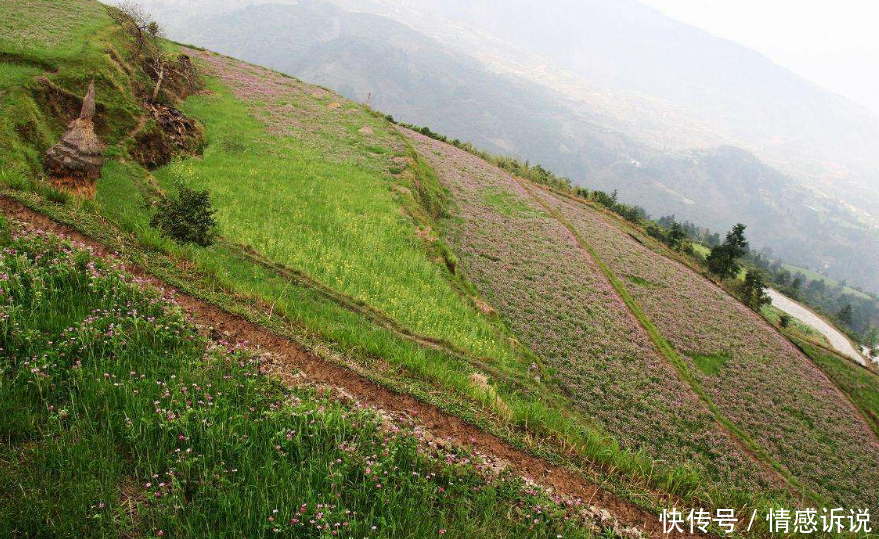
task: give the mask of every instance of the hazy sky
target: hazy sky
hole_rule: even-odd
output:
[[[673,18],[700,28],[716,36],[732,40],[762,53],[777,63],[832,91],[847,97],[879,114],[879,0],[640,0]]]

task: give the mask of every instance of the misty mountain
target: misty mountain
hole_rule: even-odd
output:
[[[879,262],[879,238],[833,198],[770,167],[750,152],[727,144],[670,151],[642,137],[638,129],[612,120],[620,108],[600,106],[524,76],[516,76],[390,18],[361,11],[348,11],[333,3],[311,0],[290,4],[269,4],[207,9],[167,2],[152,6],[172,37],[279,70],[328,87],[407,122],[426,125],[453,138],[469,140],[481,148],[538,162],[591,188],[619,191],[622,200],[641,205],[654,215],[673,214],[720,231],[741,220],[749,225],[749,235],[756,247],[771,246],[776,253],[797,264],[824,270],[864,286],[879,290],[879,278],[872,270]],[[690,90],[662,90],[664,99],[697,100],[696,74],[680,68],[678,74]],[[517,2],[496,14],[491,31],[500,32],[503,19],[515,28],[517,10],[525,4]],[[478,1],[462,6],[446,5],[447,13],[482,21]],[[544,43],[536,46],[541,54],[561,56],[564,47],[544,37]],[[598,79],[609,86],[636,83],[611,75],[609,66]],[[585,61],[572,57],[558,59],[569,67],[587,70]],[[723,84],[722,74],[706,74],[705,86],[716,87]],[[557,33],[571,32],[571,22],[564,22]],[[733,104],[714,104],[717,110],[734,110]],[[521,40],[542,38],[522,30]],[[574,48],[589,48],[589,40],[574,43]],[[607,33],[627,31],[608,24]],[[632,24],[625,16],[616,26]],[[716,90],[702,90],[706,96],[721,92]],[[726,134],[717,140],[736,140]],[[643,76],[658,77],[655,70]],[[511,30],[505,37],[517,38]]]
[[[501,9],[491,0],[338,0],[365,9],[383,11],[417,25],[423,32],[442,27],[456,29],[450,32],[435,31],[447,46],[467,42],[457,38],[469,27],[471,35],[489,35],[509,45],[506,52],[493,52],[493,57],[522,55],[524,50],[572,72],[602,88],[651,96],[685,110],[691,117],[737,145],[743,145],[770,162],[824,190],[870,212],[875,219],[879,214],[879,116],[794,74],[756,52],[693,27],[675,21],[634,0],[556,0],[541,3],[538,10],[532,0],[506,0]]]

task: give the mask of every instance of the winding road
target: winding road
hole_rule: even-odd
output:
[[[842,354],[863,366],[867,365],[865,357],[859,353],[845,335],[807,308],[788,297],[773,289],[767,289],[767,294],[771,298],[773,306],[810,326],[825,336],[833,347]]]

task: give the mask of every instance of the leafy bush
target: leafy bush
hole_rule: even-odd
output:
[[[192,243],[202,246],[208,246],[212,244],[218,234],[218,228],[214,216],[216,212],[211,203],[209,193],[205,191],[191,189],[185,186],[180,186],[176,197],[168,197],[162,200],[158,205],[157,211],[151,219],[151,226],[160,230],[166,235],[181,243]]]
[[[782,328],[785,328],[789,327],[792,320],[792,318],[789,314],[783,313],[779,316],[779,323]]]

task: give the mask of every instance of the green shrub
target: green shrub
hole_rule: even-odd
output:
[[[166,235],[181,243],[192,243],[202,246],[210,246],[214,241],[218,233],[218,228],[214,216],[216,211],[212,206],[208,192],[180,186],[177,195],[163,199],[159,204],[156,212],[151,219],[150,225],[160,230]]]
[[[787,328],[790,324],[792,319],[790,315],[784,313],[779,316],[779,323],[782,328]]]

